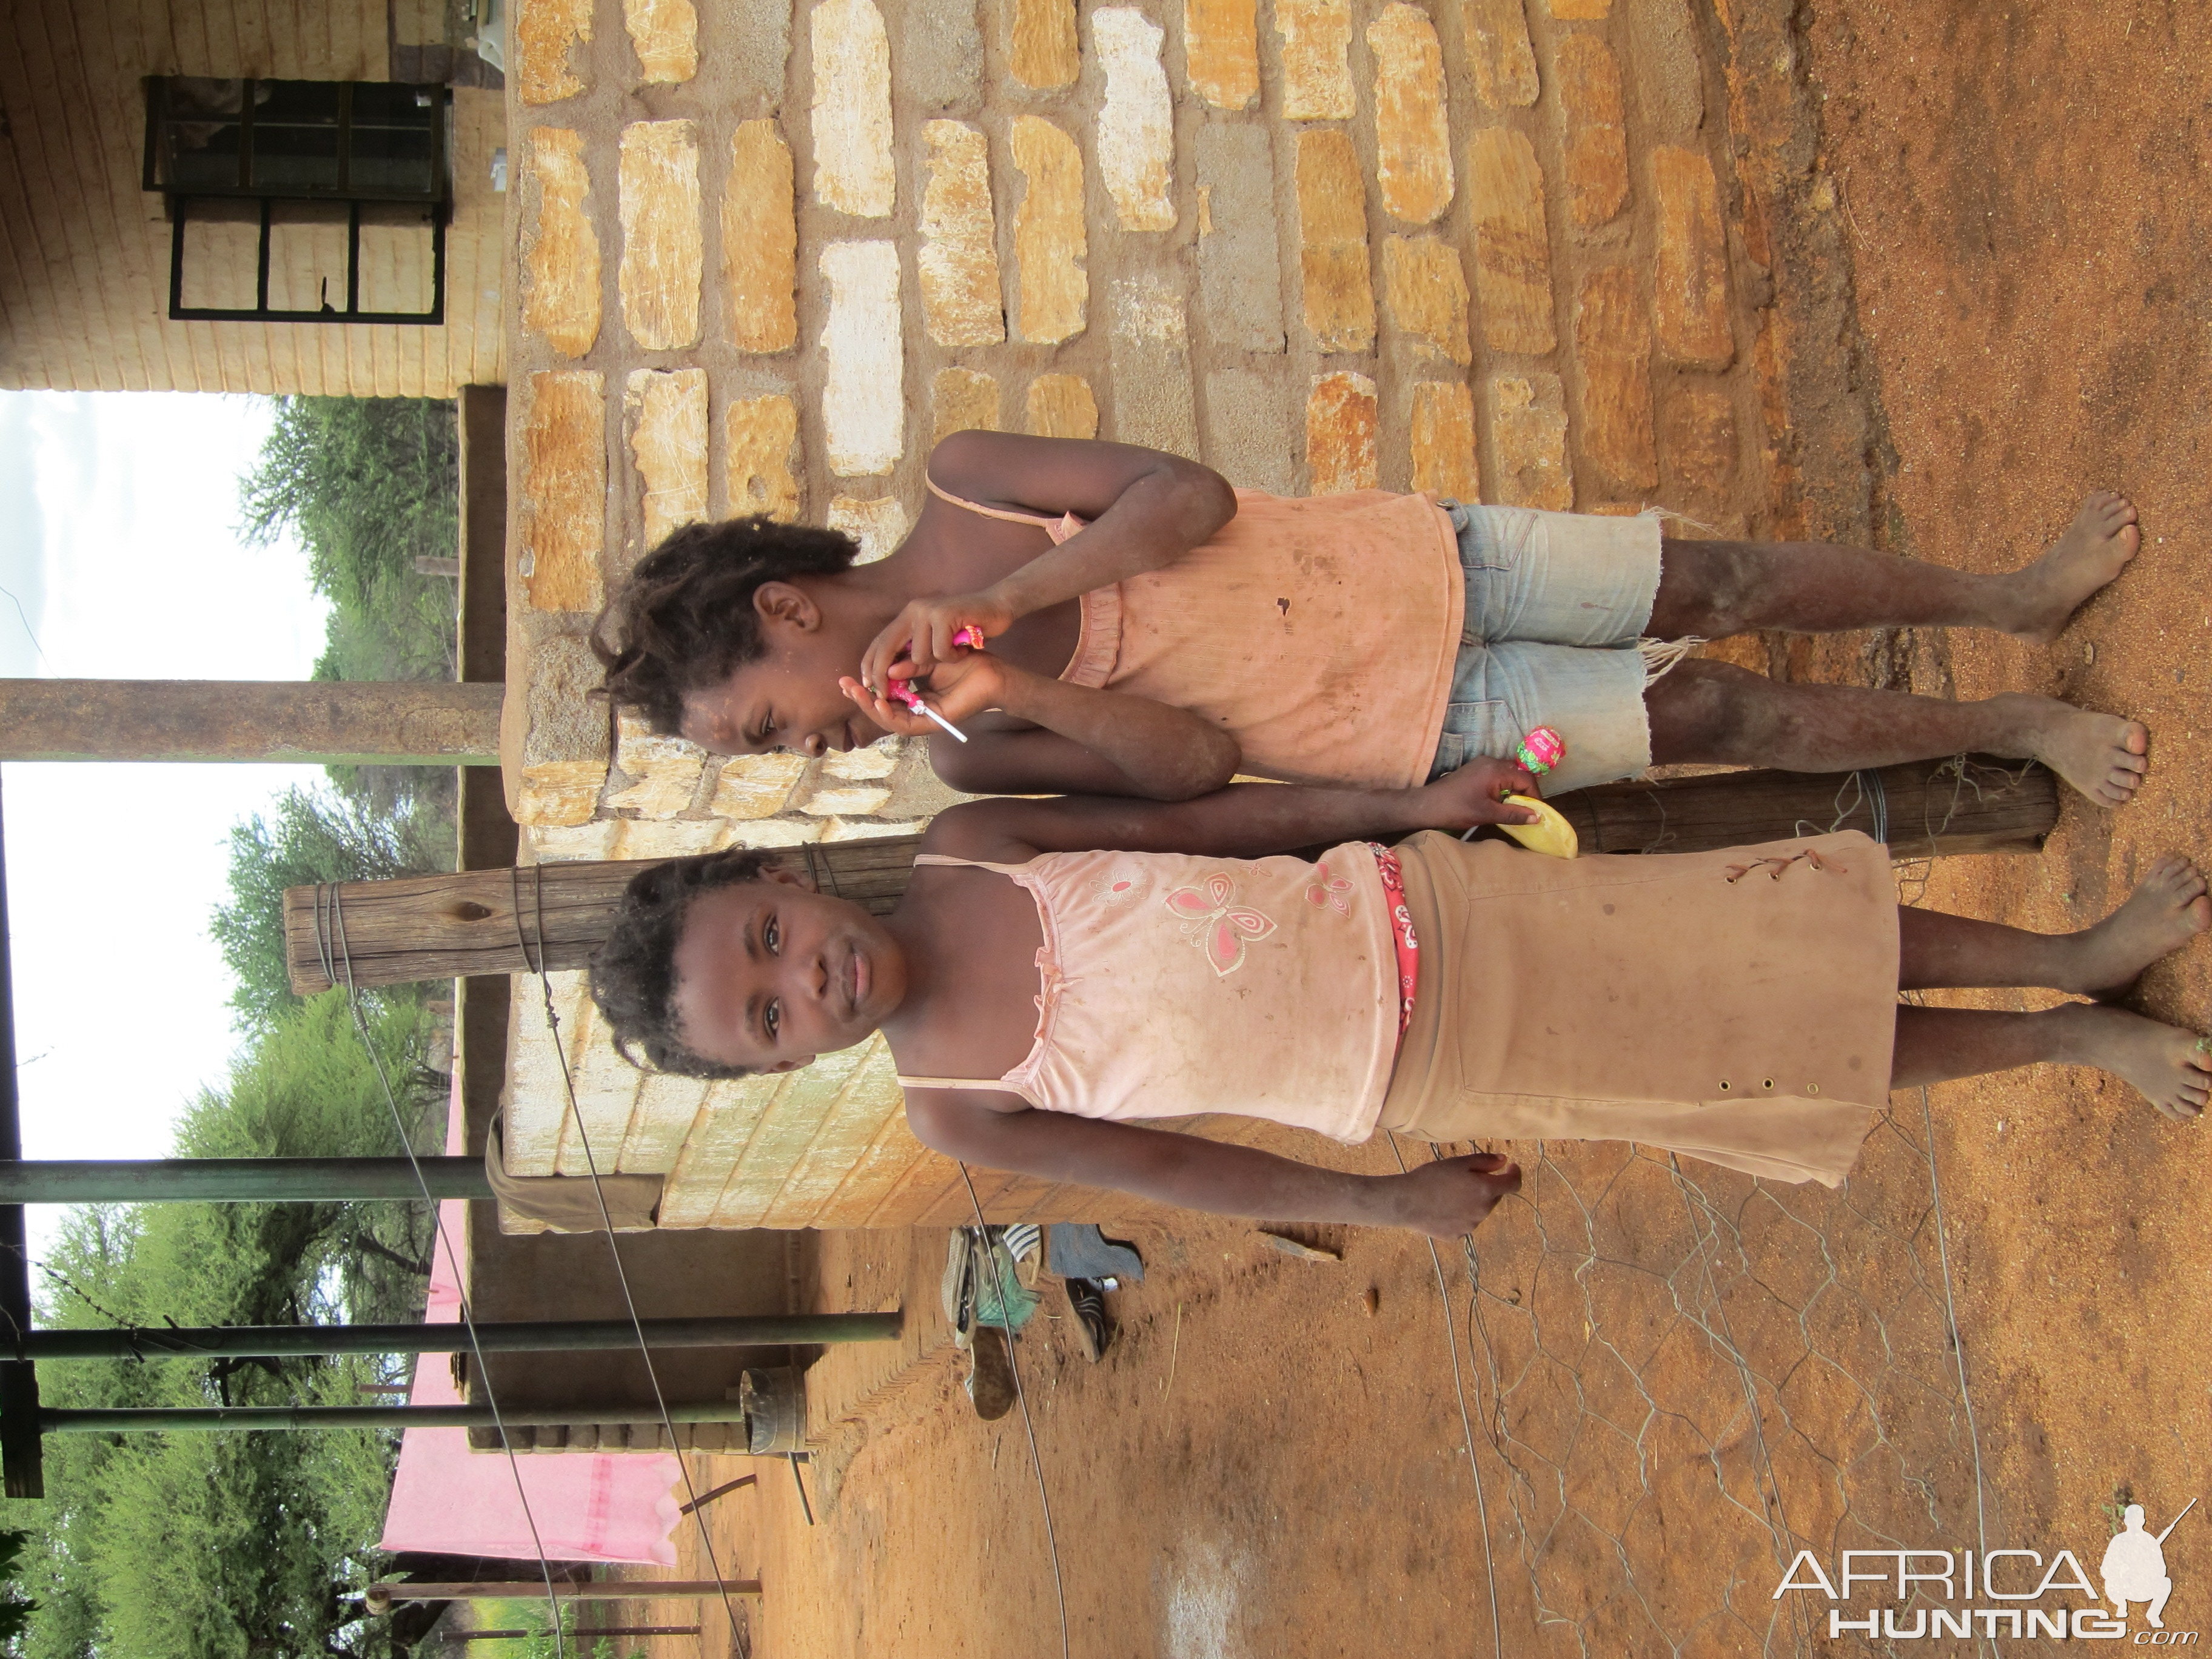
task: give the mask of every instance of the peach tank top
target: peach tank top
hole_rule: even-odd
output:
[[[1044,854],[1019,866],[922,854],[915,862],[998,871],[1032,894],[1042,925],[1040,1017],[1035,1042],[1023,1063],[997,1079],[900,1075],[902,1086],[1012,1091],[1039,1109],[1115,1121],[1225,1113],[1258,1117],[1358,1143],[1371,1135],[1394,1064],[1400,1029],[1399,969],[1389,902],[1373,849],[1358,842],[1334,848],[1316,865],[1286,856],[1244,860],[1177,854],[1099,851]]]
[[[1285,781],[1368,787],[1413,787],[1426,781],[1441,733],[1463,626],[1464,578],[1452,522],[1430,495],[1364,492],[1292,499],[1240,489],[1237,514],[1212,538],[1168,566],[1081,595],[1081,635],[1062,680],[1142,696],[1213,719],[1239,738],[1246,772]],[[1085,527],[1082,520],[979,507],[928,482],[939,499],[988,517],[1039,525],[1060,544]]]

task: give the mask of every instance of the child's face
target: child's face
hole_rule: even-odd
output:
[[[755,593],[756,611],[765,650],[761,657],[734,670],[721,684],[688,695],[678,733],[714,754],[743,755],[787,750],[812,757],[870,744],[886,734],[840,690],[839,678],[856,673],[868,638],[853,637],[794,584],[765,583]]]
[[[898,944],[876,920],[854,904],[815,893],[786,872],[775,871],[763,879],[710,890],[692,901],[675,951],[674,1012],[684,1044],[702,1058],[763,1072],[788,1071],[807,1064],[821,1054],[854,1046],[875,1030],[904,999],[907,966]]]

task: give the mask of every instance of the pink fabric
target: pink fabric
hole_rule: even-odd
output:
[[[683,1479],[678,1459],[666,1454],[528,1454],[514,1458],[470,1450],[464,1429],[420,1428],[405,1431],[380,1545],[388,1551],[420,1551],[532,1559],[542,1551],[550,1560],[675,1564],[671,1537],[682,1513],[672,1490]],[[434,1250],[425,1323],[459,1322],[461,1280],[444,1241],[461,1248],[465,1237],[465,1201],[441,1203],[441,1233]],[[410,1403],[422,1405],[460,1403],[445,1355],[424,1354],[418,1361]],[[456,1156],[465,1149],[457,1074],[447,1151]],[[526,1516],[513,1472],[518,1468],[529,1506]]]
[[[1158,1118],[1218,1112],[1259,1117],[1358,1143],[1370,1135],[1389,1083],[1399,1035],[1398,966],[1389,901],[1370,847],[1355,842],[1331,849],[1316,866],[1287,856],[1252,860],[1107,850],[1044,854],[1021,866],[987,864],[1032,893],[1042,923],[1040,1019],[1035,1047],[1021,1065],[995,1081],[901,1076],[907,1085],[1006,1089],[1041,1109],[1102,1119]],[[917,865],[966,863],[941,855],[921,854]]]

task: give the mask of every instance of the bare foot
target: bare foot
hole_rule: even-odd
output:
[[[2079,708],[2054,698],[2029,694],[2005,694],[1992,701],[2005,704],[2008,717],[2017,721],[2026,752],[2058,774],[2071,787],[2100,805],[2118,807],[2130,799],[2147,770],[2148,729],[2137,721]]]
[[[2117,1075],[2137,1089],[2161,1115],[2184,1122],[2197,1118],[2212,1096],[2212,1042],[2183,1029],[2168,1026],[2129,1012],[2098,1004],[2072,1004],[2059,1011],[2069,1023],[2065,1059]]]
[[[2124,497],[2112,490],[2098,490],[2088,495],[2072,524],[2044,555],[2011,577],[2015,618],[2005,630],[2043,644],[2058,638],[2075,611],[2100,588],[2116,578],[2140,548],[2136,508]]]
[[[2149,964],[2182,948],[2212,926],[2212,904],[2204,875],[2185,857],[2171,854],[2160,860],[2122,906],[2102,921],[2073,937],[2072,944],[2081,953],[2081,971],[2068,988],[2107,999],[2124,994]]]

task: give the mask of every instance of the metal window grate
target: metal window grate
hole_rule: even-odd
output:
[[[446,148],[447,88],[392,82],[333,82],[172,76],[148,78],[143,187],[164,197],[172,228],[168,317],[174,320],[441,325],[444,309],[446,233],[449,213]],[[430,241],[430,304],[422,312],[362,309],[362,234],[366,210],[381,218],[417,206]],[[258,207],[255,301],[252,307],[185,305],[187,229],[199,204],[199,222],[232,219],[245,203]],[[335,206],[345,211],[346,247],[343,307],[331,302],[327,282],[314,309],[271,307],[270,266],[276,233],[288,223],[313,222]]]

